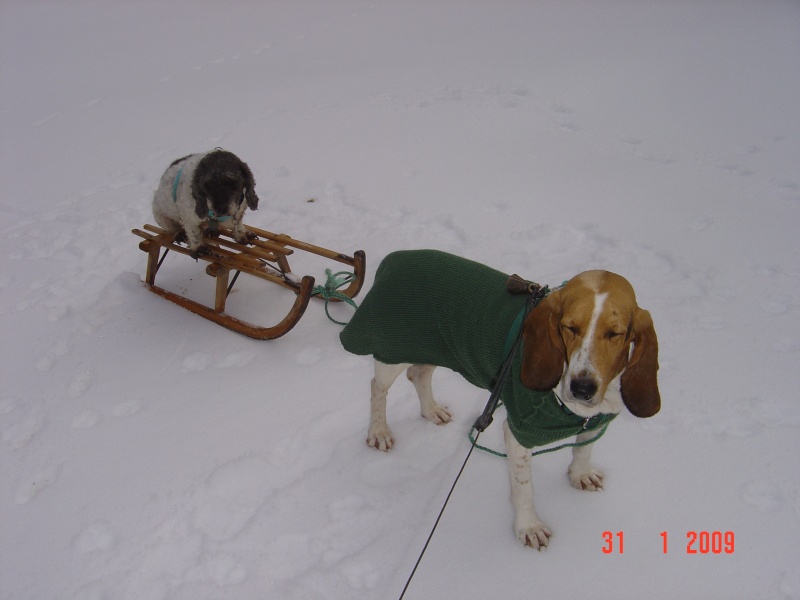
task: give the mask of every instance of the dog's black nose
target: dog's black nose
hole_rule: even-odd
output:
[[[570,385],[570,391],[573,396],[578,399],[587,401],[592,399],[597,390],[597,384],[592,378],[586,377],[576,377],[571,380]]]

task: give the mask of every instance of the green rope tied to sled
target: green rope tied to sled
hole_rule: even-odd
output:
[[[324,285],[317,285],[312,290],[312,295],[319,296],[325,300],[325,312],[330,321],[339,325],[346,325],[346,322],[337,321],[330,314],[328,305],[331,300],[337,300],[345,302],[350,305],[356,310],[359,306],[347,295],[338,291],[338,289],[350,283],[356,275],[345,271],[333,273],[331,269],[326,269],[326,273],[327,279]]]

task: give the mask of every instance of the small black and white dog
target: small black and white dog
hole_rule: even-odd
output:
[[[255,192],[255,182],[250,168],[233,153],[219,149],[207,153],[193,154],[174,161],[163,174],[153,199],[153,211],[156,222],[164,229],[174,234],[176,241],[186,241],[194,258],[204,252],[202,237],[206,231],[213,234],[221,226],[231,230],[231,234],[238,243],[246,244],[250,239],[242,221],[246,207],[256,211],[259,200]]]

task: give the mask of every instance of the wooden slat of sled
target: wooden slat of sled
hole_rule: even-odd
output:
[[[351,266],[355,273],[349,287],[338,292],[354,297],[360,290],[363,284],[366,265],[365,253],[359,249],[352,257],[294,239],[284,234],[276,234],[260,229],[246,226],[247,230],[259,237],[249,246],[238,244],[223,230],[220,236],[205,238],[205,244],[211,247],[211,253],[196,257],[207,262],[206,273],[215,278],[216,286],[214,309],[164,289],[154,284],[163,248],[191,257],[188,247],[174,243],[171,234],[156,226],[145,223],[142,230],[134,229],[133,233],[145,239],[138,246],[149,255],[145,282],[151,291],[201,316],[244,335],[257,339],[273,339],[285,334],[299,321],[306,309],[314,288],[314,278],[306,275],[298,283],[296,278],[288,279],[283,274],[292,273],[287,258],[293,254],[295,249],[307,252]],[[287,315],[277,324],[271,327],[256,326],[224,313],[228,290],[229,275],[232,270],[243,272],[279,285],[295,292],[297,296]],[[266,263],[274,263],[277,267]]]
[[[212,244],[213,248],[212,254],[200,254],[197,259],[222,266],[230,270],[237,270],[272,282],[294,291],[298,291],[298,285],[283,278],[279,270],[266,264],[261,261],[270,259],[243,252],[235,252],[227,249],[221,245]],[[131,232],[146,239],[140,243],[140,248],[144,251],[151,252],[153,244],[191,257],[191,251],[186,247],[172,242],[171,237],[167,232],[151,225],[145,225],[144,228],[151,233],[135,229]],[[148,276],[147,283],[152,284],[152,279]],[[247,247],[236,245],[236,249]],[[225,245],[230,246],[234,244],[229,242]],[[277,258],[272,261],[277,263]]]
[[[348,288],[336,290],[352,299],[361,291],[364,282],[366,270],[366,256],[363,250],[356,251],[352,257],[328,249],[295,239],[285,234],[278,234],[262,229],[249,226],[244,226],[247,230],[261,237],[265,238],[285,247],[291,247],[335,261],[353,267],[354,276]]]

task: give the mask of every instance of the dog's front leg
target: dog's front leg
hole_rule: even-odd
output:
[[[409,364],[391,365],[375,360],[374,365],[375,375],[371,383],[371,391],[370,422],[368,432],[367,445],[383,451],[391,450],[394,442],[392,433],[387,423],[386,410],[387,395],[389,389],[399,374],[408,368]]]
[[[242,209],[232,218],[232,225],[231,234],[237,243],[247,245],[257,238],[256,234],[251,233],[246,230],[243,222],[244,210]]]
[[[517,442],[509,428],[507,420],[504,424],[504,435],[511,486],[511,500],[515,513],[514,528],[517,538],[524,544],[536,549],[540,549],[546,547],[552,534],[548,527],[540,520],[535,510],[533,499],[533,488],[529,450]]]
[[[583,446],[577,446],[573,447],[573,459],[568,469],[568,475],[572,486],[580,490],[595,491],[603,489],[603,473],[595,468],[591,465],[591,457],[593,442]],[[580,433],[576,438],[576,443],[579,444],[593,439],[598,435],[598,431],[588,431]]]
[[[204,231],[207,226],[202,219],[198,219],[193,212],[191,217],[184,216],[183,223],[183,230],[186,234],[186,244],[191,252],[191,257],[195,259],[202,254],[211,254],[210,250],[203,243],[203,239]]]
[[[203,245],[203,225],[202,221],[198,220],[195,222],[185,223],[184,228],[186,236],[186,242],[191,252],[191,256],[196,259],[202,254],[210,254],[209,249]]]
[[[187,240],[187,244],[192,252],[198,252],[203,242],[202,238],[202,234],[199,228],[190,226],[185,229],[186,233]]]

